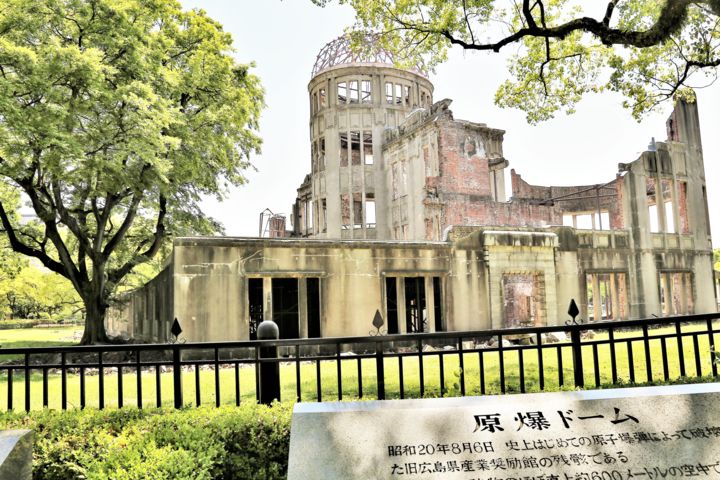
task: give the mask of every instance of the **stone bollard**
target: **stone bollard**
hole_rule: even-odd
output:
[[[280,387],[279,362],[275,361],[271,362],[263,362],[262,359],[277,359],[277,354],[278,350],[277,346],[269,346],[267,347],[261,347],[259,355],[261,361],[258,367],[260,372],[259,374],[258,397],[259,402],[266,405],[270,405],[275,400],[280,400]],[[257,340],[275,340],[279,339],[279,329],[276,323],[271,320],[265,320],[258,325],[257,332]]]
[[[30,430],[6,430],[0,432],[0,479],[25,480],[31,480],[32,476],[32,460],[33,432]]]

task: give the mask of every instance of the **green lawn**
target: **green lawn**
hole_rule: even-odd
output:
[[[41,327],[17,329],[0,330],[0,350],[10,348],[40,347],[73,345],[79,343],[79,337],[82,333],[84,327],[75,325],[74,326]],[[8,357],[6,356],[0,356],[0,362]]]
[[[697,368],[693,337],[683,337],[685,375],[681,376],[677,337],[668,338],[665,343],[668,361],[668,375],[671,381],[713,381],[710,342],[700,326],[683,326],[683,332],[697,332],[699,372]],[[648,379],[644,341],[632,341],[632,370],[627,342],[615,345],[617,384],[624,385],[664,382],[661,340],[649,340],[651,373]],[[463,353],[465,389],[466,395],[497,394],[502,392],[499,352]],[[459,395],[460,355],[456,350],[442,353],[444,383],[440,382],[441,358],[439,352],[425,353],[422,364],[424,376],[422,395],[436,397],[444,394]],[[362,373],[362,393],[364,398],[376,398],[377,392],[375,359],[344,356],[340,360],[343,399],[360,398],[359,365]],[[568,345],[559,349],[563,369],[559,369],[558,348],[554,346],[542,352],[544,379],[543,391],[552,391],[574,388],[572,353]],[[531,347],[523,351],[524,392],[541,391],[538,348]],[[420,362],[416,356],[402,359],[404,398],[421,397]],[[338,400],[337,360],[320,361],[321,400]],[[521,392],[519,351],[505,351],[502,358],[506,392]],[[317,401],[317,362],[300,362],[301,400]],[[400,398],[400,362],[396,357],[384,361],[386,398]],[[219,373],[221,404],[235,403],[235,382],[236,370],[233,365],[226,365]],[[296,363],[284,362],[281,366],[282,401],[296,401]],[[237,368],[241,401],[255,401],[255,370],[248,365]],[[597,346],[599,386],[605,388],[613,385],[609,345]],[[215,405],[215,370],[201,369],[198,375],[202,405]],[[135,367],[126,367],[122,379],[123,405],[137,405],[137,378]],[[146,370],[141,373],[143,406],[154,406],[156,402],[156,375],[154,370]],[[118,374],[109,372],[104,375],[105,406],[117,406],[120,387]],[[593,346],[583,346],[584,379],[586,388],[596,388]],[[67,374],[67,395],[69,408],[80,407],[80,376],[78,371]],[[86,406],[98,406],[99,377],[96,371],[85,375]],[[19,370],[13,374],[13,408],[24,409],[25,373]],[[31,409],[42,409],[42,370],[34,370],[31,376]],[[51,372],[48,377],[48,402],[50,408],[60,408],[61,377]],[[196,373],[191,370],[183,373],[183,393],[185,404],[196,404]],[[162,405],[173,405],[172,372],[160,373]],[[0,410],[7,408],[7,373],[0,374]],[[615,338],[641,337],[642,331],[616,333]],[[669,334],[674,333],[674,328],[659,330]],[[479,374],[482,360],[484,376]],[[598,335],[594,340],[602,340],[604,336]]]

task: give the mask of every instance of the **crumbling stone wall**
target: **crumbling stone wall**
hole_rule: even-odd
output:
[[[622,178],[619,174],[615,180],[605,184],[574,186],[539,186],[531,185],[524,181],[521,176],[511,169],[511,178],[513,193],[513,199],[525,199],[536,202],[545,202],[556,207],[560,216],[560,224],[562,224],[562,213],[608,211],[610,223],[609,229],[621,229],[625,228],[621,199],[622,195]]]

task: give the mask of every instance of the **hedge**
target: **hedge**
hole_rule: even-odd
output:
[[[286,477],[289,443],[290,423],[292,404],[275,404],[271,407],[248,404],[240,407],[169,409],[145,409],[127,408],[116,410],[37,411],[29,414],[7,413],[0,415],[0,429],[30,428],[35,431],[33,478],[50,480],[71,479],[115,479],[119,480],[162,479],[282,479]]]
[[[47,320],[35,319],[16,319],[12,320],[0,320],[0,330],[17,329],[30,328],[34,327],[43,323],[47,323]]]

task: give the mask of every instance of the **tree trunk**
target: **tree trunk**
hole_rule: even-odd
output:
[[[91,296],[91,298],[84,299],[84,303],[86,311],[85,318],[85,329],[80,344],[84,345],[108,343],[109,339],[107,335],[104,323],[107,311],[107,305],[101,295],[97,294]]]

